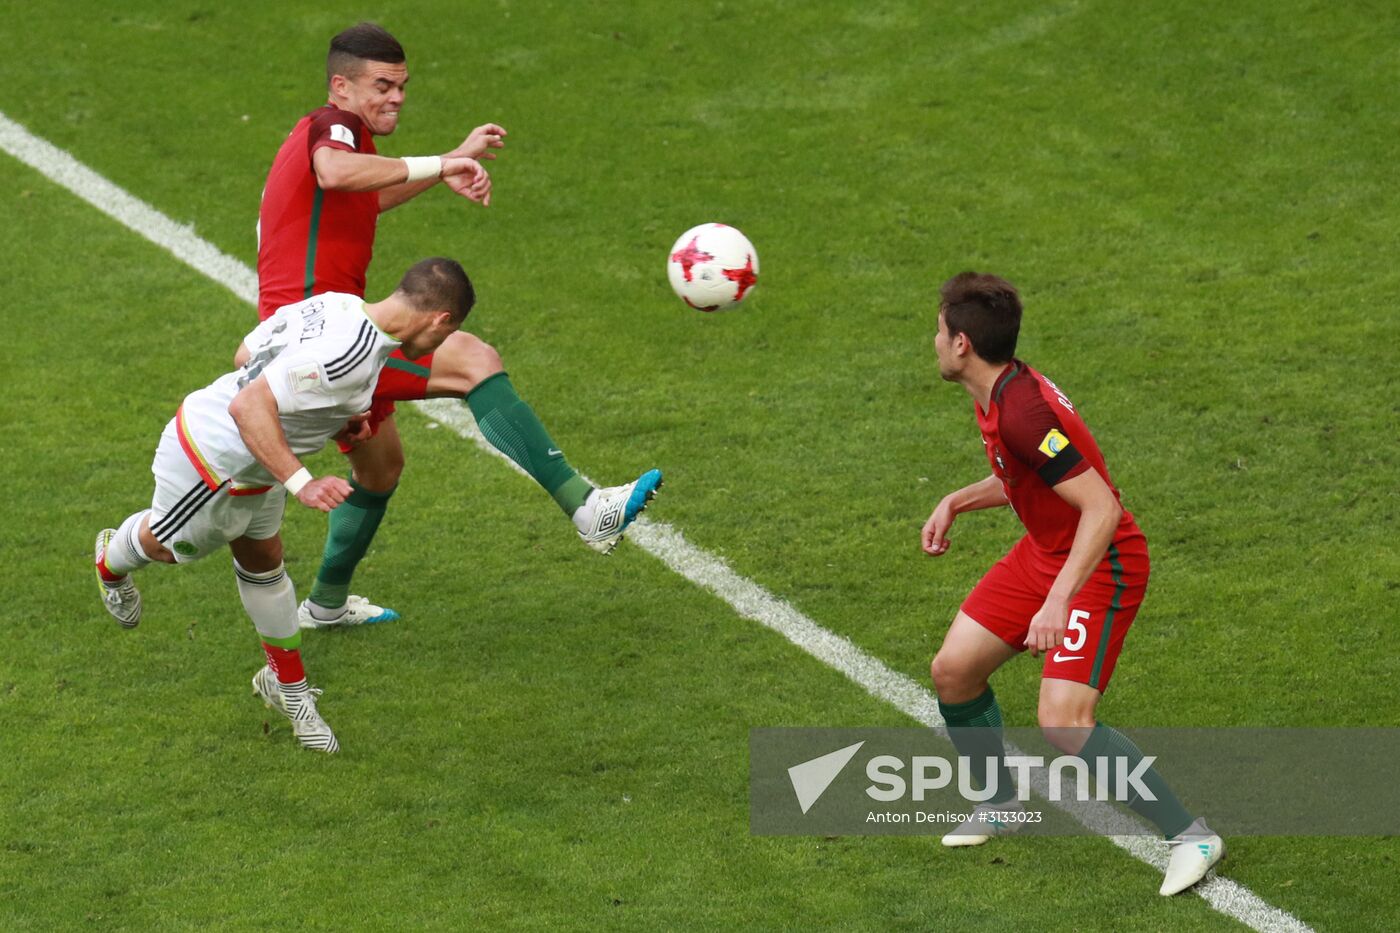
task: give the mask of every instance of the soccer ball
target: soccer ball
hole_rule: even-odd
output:
[[[668,278],[676,294],[692,308],[705,312],[727,310],[739,304],[752,290],[756,283],[759,270],[758,258],[750,241],[736,228],[717,223],[707,223],[692,228],[681,235],[670,251],[668,263]]]

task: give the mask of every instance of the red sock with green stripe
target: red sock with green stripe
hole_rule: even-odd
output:
[[[273,644],[265,640],[261,643],[269,666],[274,671],[280,684],[293,684],[305,681],[305,673],[298,647],[287,647],[283,645]],[[298,634],[296,641],[301,641]]]
[[[122,575],[113,573],[108,567],[106,562],[104,553],[103,557],[98,559],[96,563],[96,567],[98,575],[104,583],[115,584],[121,582],[125,577]]]

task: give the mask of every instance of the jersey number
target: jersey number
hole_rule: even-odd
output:
[[[1087,639],[1087,628],[1080,619],[1087,620],[1090,616],[1089,612],[1082,610],[1071,610],[1068,625],[1069,634],[1063,640],[1063,647],[1069,651],[1077,651],[1083,647]]]
[[[237,387],[241,390],[258,377],[266,366],[283,350],[285,346],[273,346],[270,340],[245,362],[242,373],[236,383]],[[285,330],[287,325],[284,321],[274,328],[270,336],[274,336]]]

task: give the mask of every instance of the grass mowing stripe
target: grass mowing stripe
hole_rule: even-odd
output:
[[[191,227],[180,224],[120,188],[50,143],[32,134],[0,111],[0,145],[6,152],[131,230],[166,250],[180,260],[250,303],[257,304],[257,274],[234,257],[229,256],[198,236]]]
[[[632,532],[633,540],[679,574],[723,599],[741,615],[771,628],[867,690],[931,729],[943,726],[934,698],[913,679],[894,671],[846,639],[826,629],[757,584],[737,574],[719,558],[687,542],[680,532],[664,524],[640,520]],[[256,272],[122,189],[0,112],[0,148],[138,234],[170,252],[174,256],[253,305],[257,302]],[[1214,909],[1264,933],[1303,933],[1312,929],[1290,914],[1263,901],[1248,888],[1218,876],[1195,889]],[[434,400],[417,404],[426,415],[450,427],[494,455],[504,458],[481,435],[467,409],[457,400]],[[1161,870],[1166,866],[1166,855],[1155,840],[1139,835],[1111,835],[1111,841],[1140,860]],[[1090,828],[1110,825],[1099,820],[1126,818],[1067,805],[1066,811]]]

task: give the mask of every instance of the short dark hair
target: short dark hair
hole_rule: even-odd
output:
[[[363,63],[369,61],[397,64],[405,62],[406,58],[402,45],[386,30],[374,22],[362,22],[339,33],[331,41],[326,63],[328,84],[336,74],[353,79],[363,70]]]
[[[405,296],[411,306],[420,311],[449,311],[458,323],[464,320],[474,305],[476,299],[473,287],[466,273],[457,261],[442,257],[432,257],[418,262],[407,271],[396,289]]]
[[[1022,314],[1022,307],[1017,290],[1011,283],[997,276],[967,271],[954,276],[943,284],[940,290],[940,309],[950,337],[960,333],[968,337],[977,355],[989,363],[1007,363],[1014,357]]]

